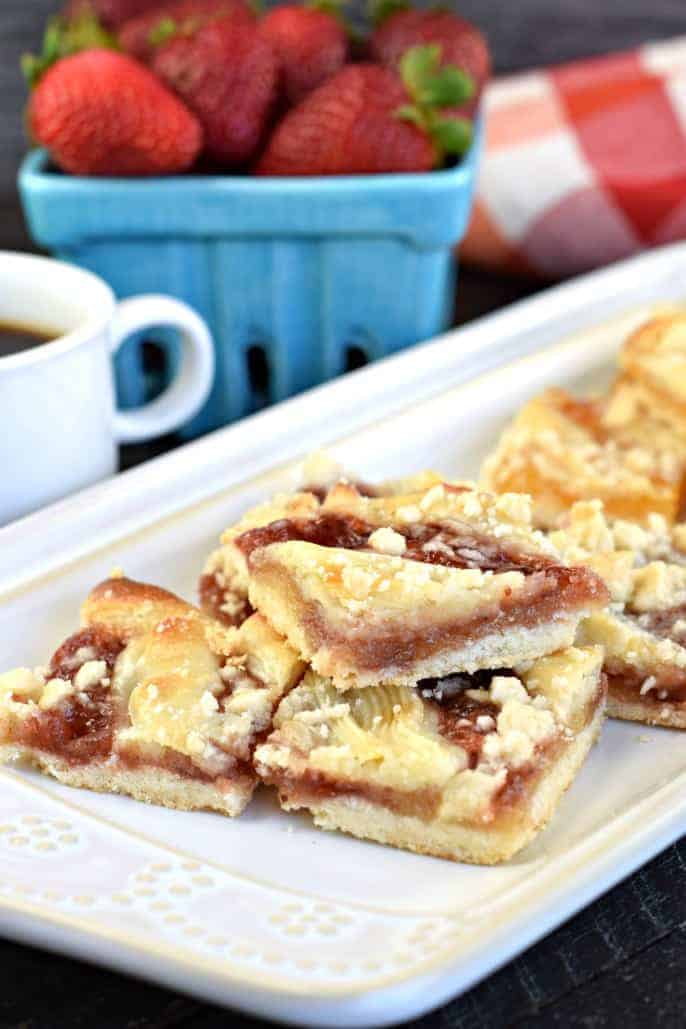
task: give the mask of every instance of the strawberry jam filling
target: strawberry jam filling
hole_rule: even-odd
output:
[[[231,609],[227,611],[227,593],[226,586],[218,580],[216,573],[205,573],[200,578],[198,584],[198,592],[200,605],[203,611],[223,624],[229,626],[239,626],[254,612],[247,598],[241,598],[231,595]]]
[[[71,680],[83,664],[87,661],[104,661],[107,667],[106,676],[111,675],[116,661],[126,642],[119,636],[102,626],[96,625],[78,631],[68,638],[54,653],[47,671],[47,678],[61,678]]]
[[[418,688],[422,696],[437,708],[439,733],[452,743],[461,747],[468,754],[468,768],[475,768],[479,761],[486,732],[495,728],[499,708],[496,704],[469,696],[467,690],[488,689],[493,677],[497,675],[512,676],[514,672],[507,670],[483,670],[470,674],[454,674],[442,679],[427,679],[419,682]],[[478,719],[485,719],[479,725]]]
[[[470,696],[468,691],[488,689],[494,676],[510,676],[516,674],[507,668],[422,680],[417,687],[426,703],[436,712],[439,734],[466,752],[468,769],[477,768],[486,736],[496,729],[500,706],[488,700]],[[299,776],[290,775],[284,768],[271,768],[263,780],[278,787],[284,798],[306,806],[315,806],[325,800],[340,797],[359,797],[402,815],[409,815],[428,821],[437,816],[443,799],[440,787],[429,787],[413,790],[400,790],[365,781],[336,779],[321,772],[309,769]],[[538,745],[534,760],[515,768],[508,768],[506,778],[492,800],[494,811],[503,813],[521,804],[564,744],[560,737],[556,735]],[[603,684],[587,713],[587,724],[593,718],[604,689]]]
[[[441,523],[418,523],[393,527],[395,532],[405,537],[404,557],[411,560],[461,569],[474,569],[497,572],[517,571],[527,574],[557,565],[555,560],[545,555],[523,551],[513,543],[497,540],[456,521]],[[334,513],[325,513],[311,519],[281,519],[264,526],[249,530],[237,537],[236,544],[247,558],[257,549],[276,543],[295,541],[309,542],[320,546],[359,550],[371,550],[369,539],[378,527],[372,526],[358,518]]]
[[[437,620],[430,625],[420,619],[401,626],[381,626],[353,635],[330,624],[316,604],[302,600],[301,620],[314,648],[327,647],[337,663],[350,665],[367,672],[378,672],[390,666],[398,670],[415,668],[418,662],[443,651],[499,633],[536,627],[560,619],[566,611],[577,610],[585,604],[606,600],[607,592],[601,580],[586,568],[555,566],[546,571],[536,572],[526,578],[525,589],[515,592],[508,587],[499,600],[468,616],[462,616],[442,622]]]
[[[117,752],[118,759],[129,769],[159,768],[185,779],[220,785],[223,778],[226,782],[233,782],[242,777],[252,778],[254,774],[251,761],[230,759],[224,774],[208,771],[200,767],[188,756],[168,748],[156,748],[157,752],[153,755],[148,749],[128,745],[126,750]]]
[[[675,666],[656,667],[653,671],[633,667],[619,660],[610,659],[605,662],[605,671],[607,675],[609,692],[613,699],[627,703],[634,703],[638,700],[642,704],[648,706],[652,705],[659,706],[665,702],[682,703],[686,701],[686,669]]]
[[[686,604],[671,608],[641,613],[631,613],[627,615],[641,628],[661,638],[673,640],[682,645],[686,644]]]
[[[55,755],[70,765],[82,765],[116,755],[116,761],[128,768],[159,768],[182,777],[205,782],[217,782],[223,776],[253,776],[249,755],[232,754],[228,752],[220,770],[211,772],[180,752],[153,744],[141,745],[127,743],[125,748],[117,749],[115,731],[128,723],[128,714],[115,708],[111,685],[116,660],[127,643],[103,626],[97,625],[80,631],[67,639],[54,654],[46,671],[46,680],[60,680],[73,687],[54,704],[46,709],[37,708],[17,725],[14,738],[18,744]],[[105,670],[100,680],[80,689],[78,682],[78,672],[87,662],[104,662]],[[234,687],[228,685],[218,699],[220,710]],[[262,684],[251,676],[254,685]],[[256,741],[250,741],[251,750]]]
[[[80,668],[88,661],[104,661],[107,670],[102,679],[83,690],[75,690],[47,710],[36,710],[17,727],[16,740],[20,744],[55,754],[72,764],[81,764],[111,753],[114,727],[114,715],[108,678],[112,673],[116,659],[125,645],[121,638],[99,625],[79,631],[68,638],[54,654],[46,673],[46,679],[58,679],[73,684]]]
[[[686,669],[677,665],[657,664],[651,669],[636,667],[617,658],[607,658],[605,664],[610,692],[614,699],[633,704],[638,698],[645,705],[659,705],[665,702],[681,703],[686,701]],[[672,608],[640,613],[627,611],[624,616],[640,628],[662,639],[671,640],[686,647],[686,604]]]

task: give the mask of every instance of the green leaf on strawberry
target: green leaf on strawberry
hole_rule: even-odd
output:
[[[453,108],[470,99],[474,91],[474,82],[471,76],[458,67],[450,65],[441,66],[441,48],[438,43],[411,47],[403,56],[400,63],[401,78],[413,103],[402,105],[396,110],[396,117],[414,124],[432,138],[437,154],[437,165],[443,165],[447,154],[460,156],[468,150],[472,142],[473,132],[470,120],[459,116],[447,116],[441,113],[447,108]]]
[[[465,153],[471,144],[473,136],[472,124],[467,118],[435,118],[431,130],[434,140],[439,143],[444,153],[459,155]]]
[[[441,44],[428,44],[426,45],[413,47],[406,52],[400,61],[400,72],[404,83],[414,101],[421,105],[443,107],[456,106],[470,99],[474,94],[475,86],[472,77],[461,69],[453,65],[441,66]]]
[[[373,25],[377,26],[381,24],[394,14],[400,11],[405,11],[411,8],[411,4],[406,0],[369,0],[367,7],[368,15]]]
[[[179,32],[179,27],[175,19],[169,16],[165,16],[149,31],[148,40],[151,46],[158,46],[166,42],[175,36]]]
[[[206,26],[223,21],[231,10],[231,4],[227,3],[225,8],[219,6],[214,10],[210,9],[206,11],[201,8],[196,12],[191,13],[181,12],[174,8],[167,14],[161,13],[158,19],[149,29],[147,33],[147,42],[152,49],[161,47],[173,39],[181,37],[192,38],[195,34]],[[257,17],[261,12],[261,0],[247,0],[253,12]],[[337,0],[322,0],[322,2],[335,3]]]
[[[343,18],[343,10],[348,4],[349,0],[305,0],[303,6],[307,9],[319,11],[330,15],[339,19]]]
[[[47,23],[43,38],[42,49],[40,55],[24,54],[21,58],[21,68],[29,85],[32,89],[48,69],[59,60],[85,50],[101,48],[108,49],[118,49],[116,37],[107,31],[92,13],[85,12],[77,17],[68,20],[60,16],[53,17]]]
[[[399,119],[413,123],[419,128],[426,129],[426,116],[416,105],[407,104],[399,107],[396,111],[396,115]]]
[[[456,106],[472,98],[475,89],[473,79],[461,69],[455,66],[446,66],[439,71],[425,83],[422,92],[423,102],[440,106]]]

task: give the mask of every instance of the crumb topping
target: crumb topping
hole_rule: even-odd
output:
[[[514,489],[534,496],[536,522],[552,529],[575,500],[603,498],[613,516],[644,523],[654,511],[673,521],[678,511],[680,483],[684,466],[684,454],[665,447],[648,432],[634,438],[614,436],[603,421],[601,405],[593,401],[578,401],[559,389],[551,389],[527,403],[510,427],[505,430],[494,452],[487,458],[482,468],[482,482],[496,493]]]
[[[405,537],[390,527],[382,527],[372,532],[368,540],[369,547],[379,553],[383,553],[397,556],[401,556],[405,553],[407,546]]]
[[[599,648],[572,649],[531,663],[528,669],[478,673],[424,681],[418,690],[395,686],[379,686],[338,694],[331,682],[309,671],[300,685],[282,701],[274,720],[274,732],[256,752],[257,767],[267,782],[290,783],[296,797],[301,782],[303,790],[332,789],[365,793],[383,787],[400,795],[429,788],[442,791],[439,808],[445,818],[492,820],[500,794],[513,776],[533,775],[546,748],[564,744],[586,725],[602,696],[600,684],[602,654]]]

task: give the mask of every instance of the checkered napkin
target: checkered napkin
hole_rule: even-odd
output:
[[[666,43],[648,45],[636,51],[599,58],[495,81],[485,96],[486,142],[472,223],[460,253],[463,260],[511,272],[559,278],[587,270],[630,255],[650,246],[686,238],[686,36]]]

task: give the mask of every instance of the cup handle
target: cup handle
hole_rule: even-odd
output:
[[[110,348],[113,356],[132,334],[150,327],[164,325],[179,329],[181,336],[181,358],[178,370],[173,380],[157,398],[137,409],[114,412],[114,434],[118,442],[125,443],[139,442],[171,432],[196,414],[208,397],[214,377],[215,358],[212,338],[204,321],[186,303],[161,295],[143,295],[118,302],[110,332]]]

